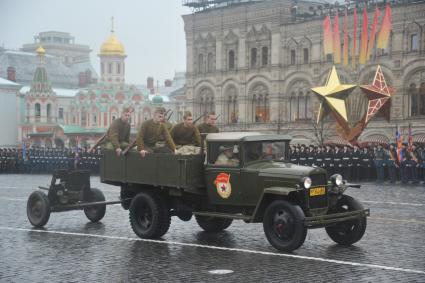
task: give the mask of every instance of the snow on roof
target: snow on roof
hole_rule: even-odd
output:
[[[57,96],[62,97],[75,97],[77,94],[81,89],[71,89],[57,88],[53,88],[53,90]],[[21,88],[20,91],[21,94],[25,94],[29,91],[31,87],[27,85]]]
[[[12,81],[5,79],[4,79],[0,77],[0,85],[12,85],[17,86],[20,85]]]

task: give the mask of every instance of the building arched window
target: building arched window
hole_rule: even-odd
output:
[[[214,60],[213,55],[212,53],[208,53],[207,62],[207,68],[208,72],[213,72],[214,66]]]
[[[198,55],[198,73],[203,73],[204,71],[204,57],[202,53]]]
[[[267,66],[268,64],[268,47],[262,47],[262,66]]]
[[[119,63],[118,62],[116,68],[117,66],[117,74],[120,74],[121,72],[121,64]]]
[[[311,94],[309,90],[309,86],[307,82],[303,81],[300,81],[293,83],[290,89],[289,117],[289,121],[306,120],[312,118],[311,99]]]
[[[257,63],[257,48],[251,48],[250,57],[250,65],[252,68],[256,67]]]
[[[239,111],[238,106],[237,91],[235,87],[231,86],[226,90],[225,95],[225,108],[226,106],[225,113],[225,121],[230,124],[231,123],[237,123],[238,121],[238,117]]]
[[[264,85],[260,84],[259,84],[253,88],[252,93],[252,101],[251,103],[252,107],[251,112],[252,110],[252,122],[256,122],[254,123],[261,122],[269,122],[270,120],[270,113],[269,96],[268,91]]]
[[[113,67],[111,62],[110,64],[109,62],[108,67],[108,74],[112,74],[112,67]]]
[[[40,121],[41,113],[41,105],[38,103],[36,103],[35,106],[35,118],[38,123]]]
[[[46,109],[46,114],[48,122],[52,121],[51,120],[51,104],[49,104],[51,103],[47,104]]]
[[[410,97],[410,115],[414,117],[415,116],[425,116],[425,82],[423,82],[418,86],[414,83],[410,84],[408,91],[408,93]]]
[[[105,67],[103,61],[101,64],[101,74],[103,75],[105,72]]]
[[[199,114],[201,115],[208,112],[214,112],[215,110],[215,106],[214,95],[211,89],[207,87],[204,87],[200,92],[198,96]]]
[[[230,70],[234,70],[235,68],[235,54],[234,50],[230,50],[228,53],[228,69]]]

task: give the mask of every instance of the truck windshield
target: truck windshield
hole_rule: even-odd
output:
[[[255,142],[247,142],[245,148],[245,159],[246,163],[253,162],[261,160],[286,160],[286,153],[287,145],[286,147],[287,141],[257,141]]]

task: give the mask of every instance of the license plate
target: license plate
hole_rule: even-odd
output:
[[[314,188],[310,189],[310,194],[311,198],[313,196],[324,195],[326,191],[325,187],[316,187],[318,188]]]

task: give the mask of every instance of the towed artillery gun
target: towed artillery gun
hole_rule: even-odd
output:
[[[100,182],[120,186],[121,207],[129,211],[130,224],[135,234],[142,238],[153,239],[162,237],[169,229],[172,215],[188,222],[194,216],[199,226],[207,232],[219,232],[229,227],[233,220],[242,220],[248,223],[263,223],[264,232],[271,245],[281,251],[291,251],[297,249],[304,243],[309,228],[324,228],[331,239],[340,245],[351,245],[363,238],[366,228],[366,218],[369,214],[369,209],[364,209],[360,202],[344,193],[347,188],[361,186],[346,183],[339,174],[328,178],[325,169],[294,165],[288,162],[290,136],[242,132],[209,134],[206,138],[207,147],[203,154],[195,155],[151,154],[142,159],[137,152],[131,151],[125,156],[117,157],[113,151],[105,150],[101,166]],[[93,207],[104,214],[104,205],[108,204],[100,194],[92,192]],[[217,164],[218,157],[224,153],[223,148],[232,148],[231,153],[227,152],[229,164]],[[80,204],[80,208],[91,203]]]

